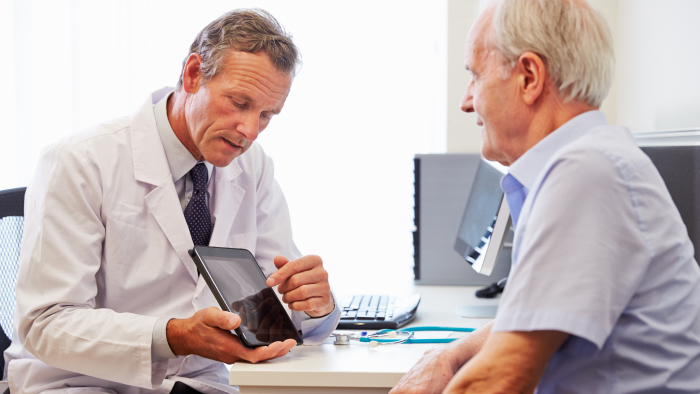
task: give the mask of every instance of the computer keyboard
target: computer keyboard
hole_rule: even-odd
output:
[[[420,295],[417,294],[410,297],[399,299],[395,296],[383,295],[354,295],[343,298],[341,303],[342,309],[342,314],[337,329],[397,329],[408,323],[414,319],[417,307],[420,302]]]

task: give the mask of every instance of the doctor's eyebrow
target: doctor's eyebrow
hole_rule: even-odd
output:
[[[253,101],[251,97],[246,94],[236,93],[234,93],[229,95],[232,99],[238,101],[242,101],[246,104],[247,104]],[[280,109],[274,108],[276,109],[265,110],[269,112],[270,112],[275,115],[278,115],[281,111]]]

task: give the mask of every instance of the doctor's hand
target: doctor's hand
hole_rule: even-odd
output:
[[[278,284],[278,293],[283,294],[282,301],[288,304],[291,310],[306,312],[310,317],[321,317],[333,312],[335,305],[331,295],[327,272],[323,267],[322,259],[318,256],[310,255],[291,261],[281,255],[274,258],[274,263],[278,270],[267,279],[267,284],[270,288]]]
[[[241,321],[239,317],[232,313],[223,311],[215,307],[210,307],[196,312],[192,317],[185,319],[173,319],[168,322],[166,330],[167,339],[171,349],[176,356],[193,354],[230,364],[241,361],[256,363],[260,361],[277,358],[286,355],[296,344],[296,340],[290,339],[280,342],[274,342],[267,346],[248,348],[241,343],[239,338],[229,331],[238,327]]]

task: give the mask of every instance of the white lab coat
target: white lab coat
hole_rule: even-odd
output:
[[[196,310],[218,305],[188,254],[193,245],[152,113],[157,91],[134,117],[116,120],[48,148],[44,153],[26,196],[25,207],[26,218],[17,289],[14,341],[6,353],[11,393],[36,393],[60,387],[90,386],[109,388],[123,394],[151,392],[168,393],[177,379],[207,393],[235,392],[228,384],[228,372],[224,364],[195,356],[191,356],[151,363],[151,347],[153,327],[159,317],[189,318]],[[284,196],[273,176],[273,164],[257,143],[227,167],[214,169],[210,186],[210,204],[214,226],[210,245],[250,249],[268,277],[274,271],[273,256],[280,254],[293,258],[301,256],[292,240],[290,220]],[[335,311],[330,322],[317,330],[315,342],[319,342],[330,333],[339,318]],[[295,312],[294,322],[306,332],[319,324],[314,320],[301,323],[302,317]]]

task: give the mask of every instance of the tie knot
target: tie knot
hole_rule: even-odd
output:
[[[208,172],[207,168],[204,163],[199,162],[190,171],[190,175],[191,175],[195,191],[196,190],[206,190],[208,179]]]

